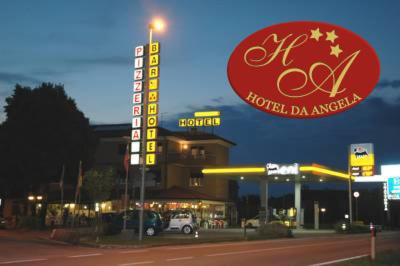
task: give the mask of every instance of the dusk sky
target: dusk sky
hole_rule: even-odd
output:
[[[267,163],[314,162],[342,169],[347,169],[347,150],[350,143],[374,142],[378,163],[400,163],[400,58],[399,54],[400,32],[400,1],[221,1],[168,0],[160,1],[140,0],[53,1],[27,1],[0,1],[0,106],[4,105],[5,98],[11,94],[15,84],[34,86],[42,82],[51,82],[64,84],[67,94],[76,100],[78,106],[93,124],[129,122],[131,117],[131,103],[133,72],[133,47],[147,43],[147,25],[152,17],[159,16],[165,18],[168,24],[165,32],[154,36],[161,44],[160,89],[160,109],[164,126],[175,130],[178,117],[190,115],[193,111],[209,109],[222,110],[222,126],[215,132],[239,144],[232,150],[232,163]],[[277,117],[260,112],[247,105],[234,93],[227,79],[226,68],[229,57],[236,46],[246,37],[256,31],[274,24],[297,20],[312,20],[332,23],[346,28],[360,35],[374,47],[381,63],[380,83],[366,101],[348,111],[326,118],[310,120],[300,120]],[[0,112],[0,122],[5,119],[4,113]]]

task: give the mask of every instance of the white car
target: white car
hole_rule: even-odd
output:
[[[251,228],[255,227],[259,227],[260,225],[259,215],[256,215],[256,216],[250,219],[246,220],[246,227],[250,227]]]
[[[194,214],[193,214],[189,211],[173,211],[167,213],[162,216],[166,218],[164,231],[167,232],[171,232],[175,231],[177,232],[181,232],[185,234],[190,234],[194,232],[197,228],[196,218]]]

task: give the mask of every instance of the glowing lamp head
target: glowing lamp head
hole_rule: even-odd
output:
[[[165,23],[162,19],[158,18],[154,19],[150,24],[150,28],[156,31],[161,32],[163,31],[165,27]]]

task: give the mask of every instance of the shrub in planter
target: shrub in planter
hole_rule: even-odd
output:
[[[21,216],[23,217],[19,217],[19,219],[17,227],[21,229],[29,229],[34,230],[41,229],[41,224],[40,217],[32,216]]]
[[[337,233],[354,233],[352,234],[359,233],[366,233],[370,232],[370,230],[369,225],[365,225],[358,222],[356,223],[349,224],[349,223],[345,221],[342,221],[335,224],[334,228]]]
[[[278,223],[275,223],[271,224],[264,224],[257,228],[257,233],[261,236],[269,238],[277,238],[292,237],[292,231],[286,226],[282,224]]]

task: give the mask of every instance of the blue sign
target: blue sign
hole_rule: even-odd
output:
[[[387,181],[387,187],[388,195],[388,199],[393,200],[400,200],[400,177],[389,177]]]

